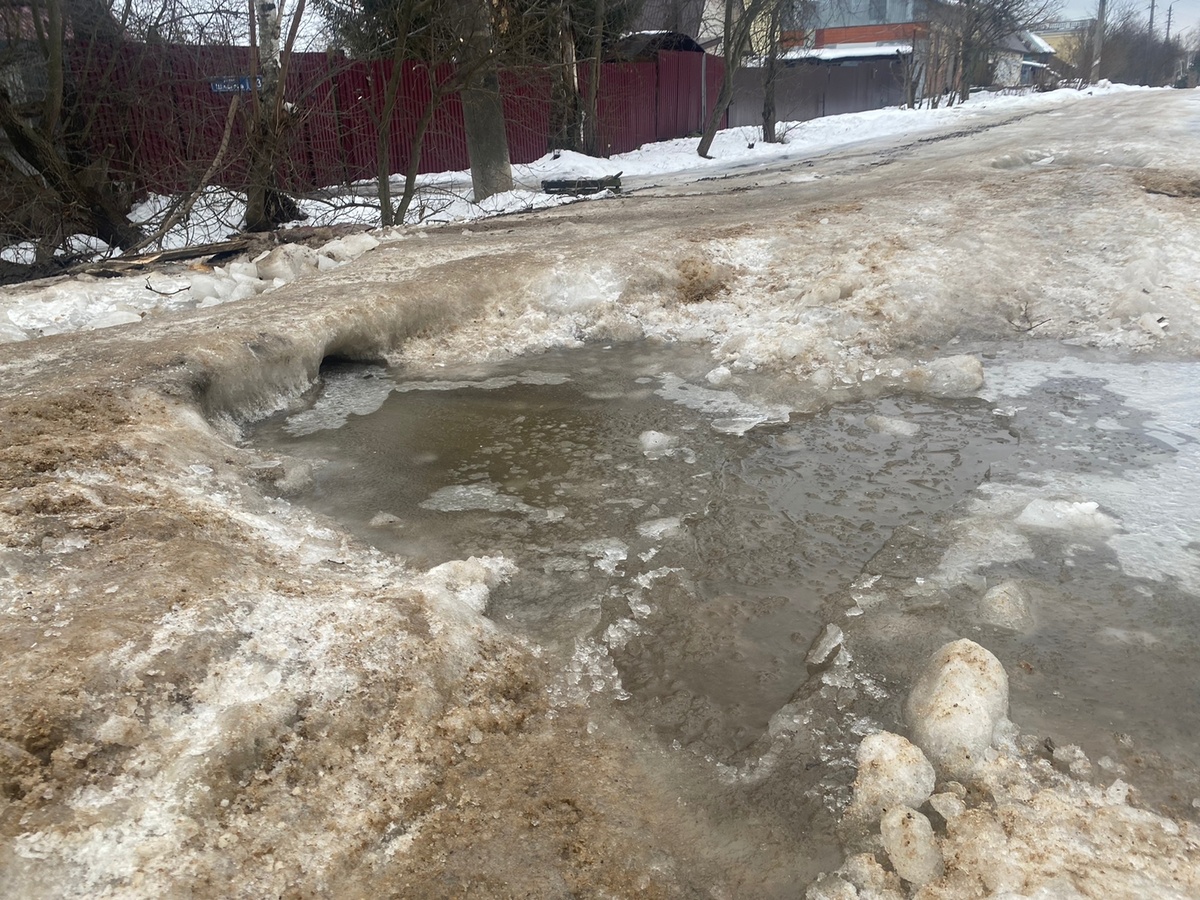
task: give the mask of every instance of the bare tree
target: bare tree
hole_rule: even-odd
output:
[[[954,89],[960,103],[969,98],[971,84],[984,76],[989,54],[1006,38],[1049,18],[1058,7],[1058,0],[959,0],[956,4],[941,5],[935,19],[935,26],[943,30],[956,45],[954,64]]]
[[[277,170],[290,118],[285,105],[286,68],[290,61],[306,1],[299,0],[286,41],[281,44],[282,0],[251,0],[251,42],[257,45],[257,54],[251,54],[252,135],[250,148],[251,162],[247,183],[245,226],[246,231],[269,231],[281,224],[302,217],[296,202],[277,186]]]
[[[10,193],[42,198],[43,209],[56,211],[57,227],[41,236],[38,253],[45,259],[63,238],[77,231],[89,233],[114,246],[129,247],[140,241],[141,231],[128,219],[129,199],[113,181],[103,160],[87,160],[72,122],[64,120],[66,105],[66,36],[69,31],[75,38],[118,35],[123,26],[107,7],[95,0],[45,0],[44,6],[34,0],[29,9],[34,35],[31,48],[24,60],[5,60],[6,77],[0,89],[0,124],[13,154],[4,170]],[[5,46],[10,49],[30,44],[24,34],[10,32]]]
[[[511,171],[499,84],[498,66],[524,57],[533,31],[541,37],[532,42],[541,51],[552,44],[556,56],[561,43],[561,34],[550,41],[547,17],[562,7],[562,0],[534,2],[520,7],[478,0],[317,0],[317,5],[329,21],[337,39],[353,56],[389,60],[385,85],[381,86],[382,105],[375,120],[378,188],[383,222],[390,224],[402,221],[413,199],[423,144],[439,108],[453,93],[461,96],[475,201],[512,188]],[[425,101],[409,131],[411,136],[404,157],[405,188],[397,204],[391,198],[392,125],[402,106],[411,115],[411,105],[399,102],[409,78],[425,77]]]
[[[707,158],[717,131],[733,97],[735,73],[751,50],[751,38],[758,18],[769,12],[781,0],[724,0],[722,35],[722,52],[724,63],[723,79],[716,103],[711,111],[697,149],[698,155]]]
[[[763,141],[770,143],[778,142],[781,138],[777,133],[777,116],[775,90],[780,68],[781,55],[787,50],[802,45],[806,32],[812,28],[817,20],[817,5],[811,0],[775,0],[764,12],[760,21],[759,36],[763,44],[762,59],[762,79],[764,100],[762,114]]]
[[[1108,3],[1101,0],[1092,29],[1061,61],[1067,75],[1081,85],[1103,79],[1126,83],[1187,84],[1186,64],[1190,52],[1177,34],[1169,39],[1150,33],[1148,19],[1142,7],[1129,0]]]

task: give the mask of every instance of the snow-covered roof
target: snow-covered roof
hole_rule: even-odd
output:
[[[1054,47],[1037,35],[1028,31],[1021,31],[1020,38],[1025,42],[1031,46],[1033,52],[1040,54],[1051,54],[1055,53]]]
[[[854,59],[889,57],[912,52],[912,43],[867,43],[830,45],[818,48],[796,47],[783,52],[779,58],[783,60],[807,60],[832,61]]]
[[[1028,31],[1019,31],[1011,34],[1005,38],[1001,45],[1001,49],[1019,53],[1026,53],[1036,55],[1048,55],[1056,53],[1054,48],[1042,38]]]

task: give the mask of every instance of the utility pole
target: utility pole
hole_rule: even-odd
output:
[[[1172,19],[1174,1],[1168,7],[1167,21],[1165,35],[1165,40],[1168,44],[1170,42]]]
[[[1154,33],[1154,24],[1156,0],[1151,0],[1150,4],[1149,13],[1148,33],[1151,39],[1153,39]]]

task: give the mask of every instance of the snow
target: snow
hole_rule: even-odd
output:
[[[779,56],[783,60],[808,60],[829,61],[849,59],[887,57],[910,53],[913,45],[904,43],[890,44],[838,44],[817,48],[794,48],[786,51]]]
[[[1134,88],[1110,86],[1018,96],[977,95],[965,104],[935,110],[890,108],[779,125],[786,141],[776,144],[763,143],[756,127],[731,128],[718,133],[707,160],[696,155],[696,139],[685,138],[646,145],[637,150],[602,160],[567,151],[550,154],[531,164],[512,167],[516,188],[478,204],[471,202],[469,171],[420,176],[417,194],[405,224],[409,226],[467,223],[494,216],[550,208],[578,200],[540,193],[541,181],[554,178],[595,178],[621,174],[627,187],[649,184],[685,184],[743,169],[813,156],[842,146],[900,135],[914,135],[1001,111],[1046,109]],[[206,272],[183,271],[97,280],[88,276],[62,277],[21,286],[0,288],[0,343],[93,328],[134,324],[144,316],[238,301],[274,289],[317,270],[329,271],[387,242],[407,237],[403,227],[337,238],[314,250],[288,244],[257,260],[253,272],[245,261]],[[214,187],[203,193],[188,219],[165,236],[164,249],[223,240],[238,229],[244,210],[244,198]],[[301,202],[311,225],[358,224],[371,229],[379,225],[378,208],[371,205],[372,184],[364,183]],[[172,198],[155,196],[136,206],[133,221],[149,223],[166,213]],[[31,262],[34,247],[26,242],[2,249],[0,257],[12,261]],[[73,237],[71,250],[103,256],[109,249],[91,237]],[[819,178],[819,172],[810,172],[796,178]]]

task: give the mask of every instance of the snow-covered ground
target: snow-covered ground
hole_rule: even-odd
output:
[[[1173,181],[1200,184],[1192,124],[1200,111],[1197,92],[1114,93],[1071,103],[1063,96],[995,101],[1049,105],[1036,117],[914,148],[836,155],[806,170],[699,183],[471,228],[411,229],[231,265],[221,273],[150,274],[155,291],[195,290],[189,300],[124,310],[130,324],[42,341],[36,331],[72,332],[110,312],[107,281],[73,307],[71,281],[7,292],[24,323],[0,359],[0,877],[17,897],[506,896],[795,897],[818,868],[832,872],[807,891],[811,899],[1200,897],[1195,764],[1155,758],[1128,733],[1128,758],[1085,754],[1060,722],[1053,745],[1023,717],[1053,656],[1029,659],[1020,629],[1060,610],[1070,578],[1130,577],[1139,587],[1117,606],[1172,600],[1181,615],[1135,627],[1078,628],[1069,638],[1157,666],[1168,650],[1194,660],[1195,506],[1195,407],[1178,364],[1200,356],[1200,252],[1192,198],[1151,192]],[[580,341],[691,342],[712,359],[689,392],[734,390],[741,375],[770,373],[775,390],[754,400],[776,417],[899,392],[997,403],[1027,453],[939,521],[895,535],[878,566],[829,603],[831,622],[810,650],[812,675],[740,757],[718,762],[636,739],[591,696],[563,702],[562,678],[610,680],[584,645],[565,674],[542,649],[507,635],[480,613],[513,566],[493,553],[429,568],[367,547],[289,497],[313,482],[312,464],[246,445],[244,423],[301,401],[326,359],[392,360],[432,379],[450,360],[474,365]],[[1062,416],[1075,417],[1070,434],[1152,434],[1135,476],[1063,439]],[[808,856],[813,818],[847,813],[836,834],[849,855]],[[1151,810],[1129,786],[1158,777],[1177,795]],[[1040,421],[1022,419],[1026,395],[1044,390],[1062,403]],[[1139,399],[1089,420],[1098,391]],[[648,466],[663,441],[648,429],[635,453]],[[875,422],[898,441],[915,440],[909,421]],[[1026,577],[1001,570],[1029,559],[1043,567]]]
[[[604,177],[621,174],[625,188],[687,183],[812,157],[857,144],[900,137],[915,137],[949,126],[970,127],[1001,114],[1050,110],[1066,104],[1138,89],[1108,84],[1087,89],[1013,95],[977,94],[966,104],[932,110],[891,108],[780,125],[783,143],[769,144],[758,140],[761,132],[749,126],[720,131],[707,160],[695,154],[696,139],[679,139],[653,144],[604,160],[569,152],[548,155],[533,164],[514,166],[515,190],[473,203],[468,171],[422,176],[406,225],[417,227],[473,222],[484,218],[556,207],[576,200],[542,193],[539,186],[546,179]],[[373,238],[338,239],[314,252],[297,249],[292,253],[236,262],[199,273],[180,267],[147,275],[99,279],[90,276],[51,279],[31,285],[0,288],[0,342],[134,323],[159,312],[210,306],[271,291],[305,274],[336,268],[381,243],[405,235],[406,228],[372,231]],[[164,248],[221,241],[239,229],[245,201],[227,191],[211,189],[202,196],[190,218],[164,237]],[[369,182],[350,190],[333,190],[301,203],[309,225],[355,225],[377,230],[380,216]],[[134,220],[150,222],[169,206],[169,197],[153,197],[134,210]],[[102,242],[80,234],[69,243],[72,251],[93,251],[98,259],[108,254]],[[18,244],[0,250],[0,258],[16,262],[32,262],[33,244]],[[800,180],[821,178],[820,168],[811,168],[796,176]],[[392,196],[398,196],[403,182],[395,181]]]

